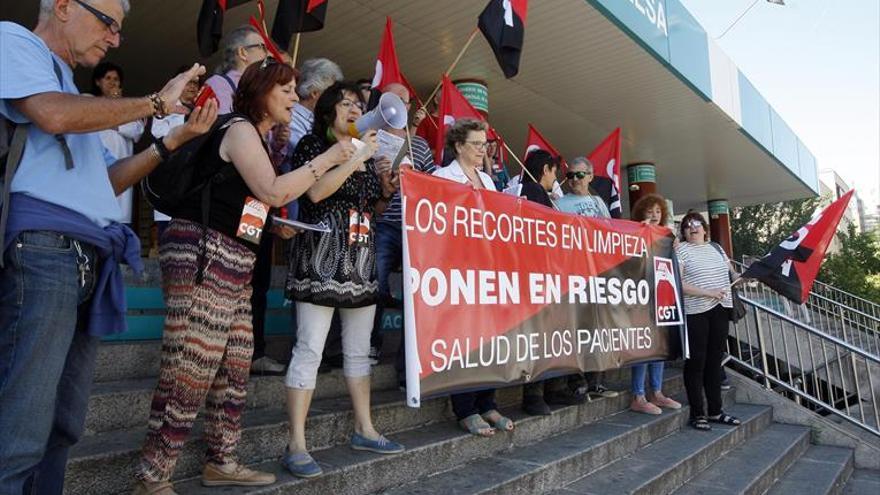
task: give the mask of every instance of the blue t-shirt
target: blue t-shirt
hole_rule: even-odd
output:
[[[102,227],[121,219],[121,213],[107,171],[108,157],[97,133],[66,134],[65,138],[73,157],[74,167],[67,171],[61,147],[53,136],[31,124],[21,163],[12,181],[11,192],[24,194],[39,200],[59,205],[82,214]],[[14,108],[8,101],[47,92],[80,93],[75,85],[71,68],[60,58],[54,55],[40,38],[22,26],[11,22],[0,22],[0,114],[17,123],[29,123],[28,119]],[[59,85],[52,61],[53,56],[62,70],[63,88]]]
[[[610,214],[606,204],[599,196],[592,195],[584,196],[573,194],[568,194],[557,200],[558,210],[568,213],[573,213],[582,216],[598,218],[610,218]]]

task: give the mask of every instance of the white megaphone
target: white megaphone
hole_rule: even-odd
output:
[[[349,125],[349,133],[352,137],[359,138],[370,129],[376,130],[386,128],[402,129],[406,126],[407,120],[407,113],[406,108],[402,100],[396,95],[392,93],[383,93],[380,98],[378,104],[374,109],[358,118],[357,121]]]

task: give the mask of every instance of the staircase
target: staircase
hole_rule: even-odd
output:
[[[340,371],[320,375],[308,425],[308,442],[326,474],[313,480],[298,480],[287,474],[278,462],[287,439],[283,378],[256,376],[251,381],[238,455],[243,463],[278,474],[278,483],[262,488],[202,488],[199,482],[203,445],[198,424],[185,446],[175,473],[177,491],[182,494],[285,493],[332,495],[381,493],[393,494],[538,493],[570,494],[669,493],[880,493],[880,471],[854,468],[854,449],[812,444],[810,428],[775,422],[773,407],[735,402],[733,392],[725,393],[726,410],[744,420],[739,428],[715,426],[711,432],[699,432],[686,426],[688,408],[652,416],[629,412],[630,393],[623,393],[617,398],[596,400],[579,406],[557,407],[549,417],[527,417],[519,412],[520,387],[499,390],[500,408],[517,422],[516,431],[482,439],[464,433],[455,425],[446,398],[425,400],[420,410],[406,407],[390,363],[374,367],[373,415],[377,428],[408,447],[403,455],[385,456],[351,450],[347,445],[353,415]],[[157,370],[159,345],[157,341],[102,344],[87,421],[87,435],[71,452],[66,481],[66,493],[93,495],[130,492]],[[679,369],[669,368],[664,390],[667,394],[683,397],[683,383]],[[619,390],[628,390],[629,370],[610,371],[608,379]],[[269,345],[283,356],[286,342],[277,340]]]

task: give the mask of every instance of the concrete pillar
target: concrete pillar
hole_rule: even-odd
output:
[[[488,85],[484,80],[476,78],[461,78],[453,81],[453,83],[461,93],[477,111],[481,113],[484,117],[488,119],[489,111],[489,100]]]
[[[633,205],[644,195],[656,192],[656,176],[655,165],[650,162],[635,162],[627,165],[627,178],[629,193],[629,203],[630,211],[632,211]]]
[[[727,199],[717,199],[708,201],[708,208],[711,240],[721,245],[729,257],[733,258],[731,231],[729,217],[729,207]]]

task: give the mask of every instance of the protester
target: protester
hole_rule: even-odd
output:
[[[665,396],[662,392],[664,362],[656,362],[637,364],[632,367],[632,389],[633,399],[629,408],[636,412],[651,414],[662,414],[661,408],[680,409],[682,404]],[[666,201],[661,195],[651,193],[642,197],[633,205],[632,216],[633,220],[651,225],[667,226],[670,218],[669,211]],[[646,374],[650,383],[652,392],[649,400],[646,395],[645,382]]]
[[[495,191],[495,187],[491,178],[481,170],[487,145],[487,125],[483,122],[467,118],[457,120],[446,132],[446,148],[454,152],[454,159],[448,166],[435,170],[434,175],[463,184],[467,184],[474,188]],[[504,431],[512,431],[515,426],[513,421],[499,413],[495,401],[495,389],[487,389],[478,391],[459,393],[450,395],[453,410],[461,427],[472,434],[480,436],[493,436],[496,429]]]
[[[24,152],[13,182],[4,187],[3,209],[8,209],[8,224],[0,232],[4,266],[0,274],[0,408],[0,493],[62,494],[68,450],[82,436],[99,337],[125,331],[124,285],[118,264],[123,261],[141,269],[139,242],[129,227],[119,224],[120,210],[115,197],[155,168],[163,155],[209,129],[217,111],[213,104],[195,111],[189,123],[170,133],[164,140],[135,155],[115,162],[105,153],[97,132],[150,116],[162,116],[172,111],[187,82],[205,71],[199,64],[168,82],[161,90],[146,97],[112,98],[81,96],[74,83],[73,68],[96,66],[110,49],[120,46],[122,22],[129,9],[128,0],[97,0],[89,1],[41,0],[38,22],[33,32],[12,22],[0,22],[0,115],[20,125],[29,124]]]
[[[308,453],[305,438],[305,423],[315,386],[318,366],[334,312],[338,307],[342,322],[343,372],[352,401],[354,413],[354,431],[351,437],[351,448],[384,454],[401,453],[405,447],[387,439],[375,430],[370,413],[370,385],[369,338],[374,316],[378,287],[376,279],[374,216],[385,208],[397,186],[390,173],[378,174],[371,159],[377,148],[375,132],[370,130],[359,144],[359,150],[312,186],[301,203],[300,219],[308,223],[326,222],[330,232],[306,231],[298,237],[292,250],[286,290],[288,297],[296,301],[297,341],[293,351],[286,378],[290,434],[283,462],[294,476],[309,477],[320,475],[321,469]],[[326,89],[314,106],[314,130],[300,140],[292,157],[293,170],[308,168],[315,157],[335,143],[350,148],[354,145],[347,128],[361,116],[362,99],[356,85],[340,81]]]
[[[109,129],[98,132],[102,143],[116,161],[131,156],[133,152],[134,143],[140,139],[144,131],[145,120],[140,119]],[[110,98],[117,98],[122,96],[122,87],[124,80],[124,75],[121,67],[108,62],[102,62],[95,67],[92,74],[92,95]],[[120,223],[131,225],[132,221],[133,199],[132,189],[128,188],[116,197],[121,209]]]
[[[314,120],[314,111],[318,100],[325,90],[332,85],[343,80],[343,73],[337,64],[325,58],[312,58],[304,61],[300,69],[300,76],[296,90],[300,102],[293,108],[293,115],[290,125],[290,143],[291,149],[295,149],[299,141],[306,135],[312,132]],[[358,101],[361,106],[365,100],[359,98]]]
[[[234,452],[239,439],[252,351],[250,281],[259,242],[238,237],[238,227],[247,198],[252,197],[272,207],[279,208],[317,182],[324,173],[351,155],[347,146],[337,145],[314,157],[307,166],[277,177],[264,145],[274,124],[290,122],[290,110],[296,100],[293,68],[267,58],[263,64],[253,64],[243,72],[232,104],[236,115],[226,127],[219,127],[212,138],[209,158],[199,166],[216,171],[232,162],[236,173],[212,186],[208,225],[202,225],[202,197],[195,194],[170,223],[163,237],[160,251],[164,296],[167,306],[159,381],[153,397],[148,430],[137,474],[140,493],[170,492],[170,480],[177,459],[201,405],[205,403],[207,455],[201,482],[207,486],[237,485],[252,486],[271,484],[276,479],[272,474],[250,470],[236,461]]]
[[[379,359],[383,341],[381,333],[383,310],[393,302],[388,280],[392,270],[401,265],[402,259],[402,232],[401,228],[402,216],[401,198],[399,192],[395,192],[386,209],[376,223],[376,256],[379,297],[371,338],[370,359],[376,365]],[[432,173],[436,167],[430,145],[420,136],[411,136],[411,143],[404,141],[403,148],[404,155],[400,167],[408,167],[424,173]],[[411,105],[411,95],[406,87],[398,83],[391,83],[384,88],[384,92],[394,94],[399,97],[409,111]],[[404,342],[401,337],[395,364],[398,375],[398,381],[401,387],[405,387]],[[407,140],[408,136],[405,129],[387,129],[387,132]],[[391,167],[394,157],[383,157],[383,160],[377,161],[377,167]]]
[[[211,87],[218,100],[220,114],[225,114],[233,111],[233,100],[236,89],[243,72],[247,67],[256,62],[260,62],[268,56],[268,51],[258,31],[250,25],[244,25],[233,30],[224,36],[223,59],[215,74],[206,80],[206,84]]]
[[[586,157],[580,156],[571,160],[566,175],[566,181],[571,192],[563,196],[557,200],[557,205],[561,211],[588,217],[601,218],[610,218],[609,210],[600,196],[591,194],[589,185],[595,175],[593,165]],[[580,387],[589,385],[586,392],[591,396],[596,397],[613,398],[620,394],[616,391],[607,389],[604,383],[604,372],[588,372],[583,374],[588,384],[580,385],[578,379],[570,385],[577,385],[580,392]]]
[[[372,95],[372,81],[369,79],[364,78],[358,79],[355,83],[358,87],[363,101],[369,103],[370,99]]]
[[[740,425],[740,420],[723,412],[721,393],[721,360],[729,329],[729,313],[732,306],[729,275],[732,269],[726,255],[720,247],[713,246],[708,240],[706,221],[699,212],[690,212],[681,221],[680,232],[683,240],[676,249],[682,273],[682,287],[684,294],[684,308],[687,316],[688,342],[690,357],[685,361],[684,374],[685,386],[690,408],[690,425],[696,429],[706,431],[711,429],[709,422],[731,425]],[[704,409],[703,393],[709,410]]]
[[[171,114],[159,119],[153,119],[150,131],[154,138],[160,139],[166,136],[172,129],[185,123],[186,114]],[[179,104],[189,109],[194,108],[194,102],[200,88],[199,79],[198,77],[187,82],[186,86],[179,99]],[[156,240],[160,239],[171,218],[158,210],[154,210],[154,222],[156,226]],[[186,71],[188,67],[179,67],[174,73],[175,75],[180,74]]]
[[[499,148],[499,141],[496,139],[491,139],[488,141],[487,152],[484,158],[484,171],[491,176],[495,185],[497,190],[501,191],[508,187],[508,182],[511,180],[506,168],[506,164],[501,159]]]

